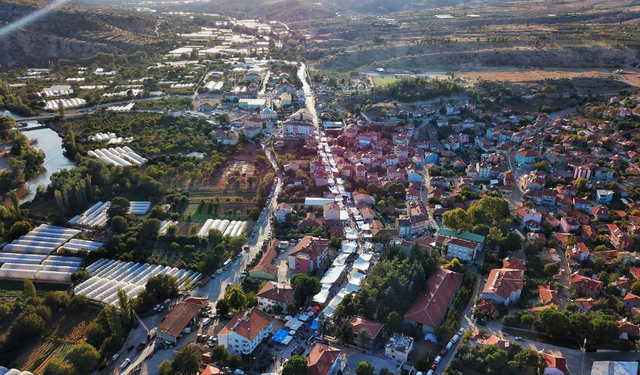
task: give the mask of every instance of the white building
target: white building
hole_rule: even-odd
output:
[[[294,292],[292,287],[285,284],[269,281],[264,286],[257,294],[258,304],[259,308],[264,311],[272,308],[276,305],[280,305],[283,309],[286,308],[287,304],[293,301],[293,296]]]
[[[286,203],[280,203],[277,207],[275,212],[276,220],[279,223],[284,223],[286,220],[286,216],[292,212],[292,207]]]
[[[394,334],[389,340],[385,346],[385,356],[389,358],[394,359],[400,362],[407,362],[409,355],[413,348],[414,338],[400,334]]]
[[[256,308],[252,308],[246,311],[240,312],[236,315],[230,321],[218,334],[218,343],[226,348],[230,353],[247,355],[252,353],[258,345],[272,333],[273,329],[273,319],[266,313]]]
[[[454,238],[449,241],[447,251],[447,259],[457,258],[461,261],[472,261],[475,257],[477,247],[477,243],[463,239],[459,238]]]

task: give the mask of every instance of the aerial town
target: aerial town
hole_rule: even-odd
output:
[[[171,35],[171,42],[129,54],[98,52],[90,57],[2,67],[0,78],[0,235],[0,375],[163,374],[365,375],[516,374],[640,375],[640,132],[640,69],[628,68],[541,79],[513,78],[512,72],[487,72],[410,70],[380,63],[346,73],[319,68],[296,47],[296,42],[315,52],[332,41],[322,23],[314,33],[306,24],[162,10],[142,1],[135,12],[160,16],[153,35]],[[410,22],[381,17],[385,28],[401,28]]]

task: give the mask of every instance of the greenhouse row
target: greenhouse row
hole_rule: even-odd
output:
[[[69,281],[72,274],[79,270],[82,260],[79,258],[59,256],[50,256],[45,259],[41,260],[41,264],[36,263],[29,259],[24,260],[18,259],[3,263],[0,267],[0,278],[5,279],[13,279],[20,280],[27,279],[41,281],[64,282]]]
[[[93,228],[96,227],[101,228],[105,226],[108,220],[107,214],[107,210],[110,206],[110,202],[102,203],[104,202],[98,202],[81,214],[74,217],[67,222],[69,223],[67,224]]]
[[[100,242],[91,241],[78,239],[73,239],[61,246],[60,247],[61,250],[63,248],[73,253],[83,250],[92,251],[99,248],[103,246],[104,244]]]
[[[37,254],[47,255],[53,252],[80,232],[79,230],[43,224],[26,234],[20,237],[4,247],[0,253],[14,253]]]
[[[87,104],[86,100],[79,98],[74,98],[70,99],[49,100],[45,101],[46,104],[44,109],[48,111],[54,111],[59,110],[61,105],[65,108],[74,108],[83,106]]]
[[[187,289],[193,286],[201,278],[201,274],[192,270],[186,270],[166,266],[128,262],[104,259],[100,259],[87,268],[92,277],[76,287],[73,293],[83,295],[89,299],[104,304],[112,304],[117,307],[118,303],[117,291],[121,289],[125,291],[129,298],[136,297],[145,286],[148,279],[156,275],[165,274],[176,277],[176,278],[181,289]]]
[[[248,226],[248,222],[244,221],[231,221],[224,219],[208,219],[198,233],[198,237],[207,237],[210,230],[217,229],[225,236],[235,237],[244,234],[246,231]]]
[[[0,375],[33,375],[31,372],[27,371],[21,371],[15,368],[9,369],[3,366],[0,366]]]
[[[146,159],[145,159],[136,153],[130,148],[127,146],[122,147],[105,148],[88,151],[88,155],[97,158],[106,163],[122,166],[140,165],[146,162]]]
[[[151,206],[151,202],[149,201],[130,201],[129,213],[136,215],[145,215],[149,210]]]
[[[168,228],[172,225],[177,225],[178,223],[178,221],[167,220],[163,220],[160,225],[158,232],[159,235],[163,235],[167,234],[167,232]]]

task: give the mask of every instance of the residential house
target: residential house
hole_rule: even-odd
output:
[[[609,230],[609,239],[613,246],[617,249],[625,249],[629,248],[633,246],[633,239],[629,235],[624,232],[615,224],[608,224],[606,225]]]
[[[603,284],[601,281],[590,278],[579,274],[576,274],[572,277],[571,282],[572,286],[577,290],[588,296],[592,297],[599,294],[603,288]]]
[[[323,267],[328,256],[328,240],[316,237],[306,236],[291,250],[288,257],[289,263],[289,269],[293,270],[297,273],[303,273],[309,275],[316,271],[319,268]]]
[[[548,305],[552,303],[558,306],[561,301],[558,292],[550,287],[550,285],[538,285],[538,289],[541,301],[544,305]]]
[[[482,298],[492,300],[505,305],[515,302],[518,300],[522,292],[524,271],[515,269],[492,269],[485,284],[482,294]]]
[[[620,334],[619,338],[625,340],[633,339],[637,339],[640,335],[640,326],[633,323],[626,318],[618,321],[618,325]]]
[[[603,204],[607,204],[611,202],[615,193],[611,190],[603,189],[598,189],[596,193],[596,198],[597,202]]]
[[[444,269],[445,268],[439,268],[429,276],[424,289],[416,299],[404,316],[404,320],[420,330],[425,334],[434,332],[435,328],[440,324],[451,305],[458,290],[462,283],[463,274]]]
[[[258,306],[261,310],[265,311],[272,308],[276,305],[280,305],[283,309],[286,308],[287,304],[294,300],[293,294],[294,292],[292,287],[288,285],[271,281],[269,280],[257,294]]]
[[[358,336],[361,330],[365,330],[369,332],[369,339],[364,348],[373,349],[377,347],[381,342],[383,336],[382,333],[384,325],[380,323],[366,319],[356,315],[351,318],[350,324],[353,334],[353,342],[358,342]]]
[[[635,295],[631,293],[627,293],[623,300],[623,303],[627,306],[631,308],[639,308],[640,306],[640,296]]]
[[[278,223],[282,223],[286,222],[288,213],[289,214],[291,214],[292,210],[292,208],[289,204],[285,203],[279,203],[277,207],[275,212],[276,220]]]
[[[461,261],[468,262],[472,261],[475,257],[477,247],[477,243],[475,242],[459,238],[453,238],[448,241],[447,252],[447,259],[457,258]]]
[[[225,347],[231,353],[248,355],[252,353],[259,344],[273,332],[273,319],[271,316],[257,308],[251,308],[249,310],[238,312],[225,326],[218,334],[218,344]]]
[[[336,375],[341,368],[341,362],[340,357],[341,353],[340,349],[321,343],[317,343],[313,348],[307,357],[308,375]]]
[[[323,214],[326,222],[327,221],[339,221],[340,219],[340,207],[335,203],[328,203],[323,205]]]
[[[562,217],[560,220],[560,227],[562,231],[566,233],[570,232],[577,231],[580,226],[580,225],[574,218],[570,217]]]
[[[277,255],[280,241],[276,239],[269,240],[269,242],[260,260],[249,272],[250,277],[255,279],[276,281],[278,278],[278,266],[271,264]]]

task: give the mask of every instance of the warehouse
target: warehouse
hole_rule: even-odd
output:
[[[188,297],[183,301],[177,304],[174,308],[165,318],[160,324],[158,328],[157,335],[158,339],[164,340],[175,344],[179,336],[185,328],[195,323],[198,316],[204,307],[208,305],[209,300],[205,298]]]

